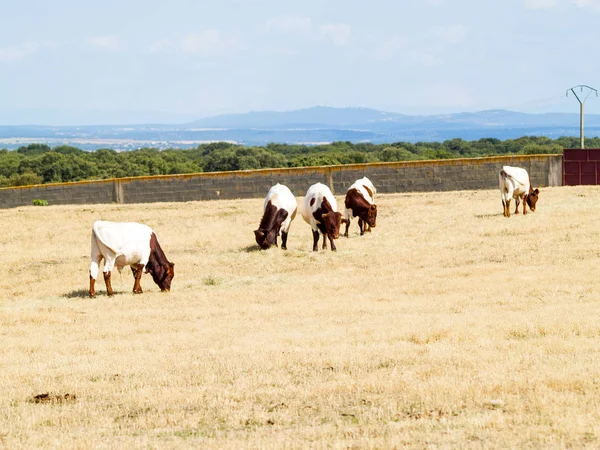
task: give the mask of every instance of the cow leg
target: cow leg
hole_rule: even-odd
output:
[[[505,217],[510,217],[510,200],[506,200],[505,213]]]
[[[318,251],[319,232],[318,229],[317,231],[313,231],[313,251]]]
[[[89,294],[90,298],[96,297],[95,296],[95,288],[94,290],[95,283],[95,279],[90,274],[90,281]]]
[[[112,296],[113,294],[113,292],[111,284],[111,273],[110,271],[108,272],[104,272],[104,278],[108,296]]]
[[[90,274],[90,282],[89,295],[91,298],[95,297],[95,282],[97,278],[99,271],[99,265],[102,260],[102,256],[99,254],[93,256],[92,263],[91,263],[89,272]]]
[[[284,231],[283,230],[281,234],[282,240],[282,244],[281,249],[286,250],[287,250],[287,241],[288,233]]]
[[[333,239],[331,236],[331,235],[328,234],[327,236],[329,240],[331,245],[331,249],[332,251],[336,251],[337,250]],[[325,249],[325,246],[324,247]]]
[[[360,234],[361,236],[364,235],[364,225],[366,225],[366,223],[363,223],[363,220],[359,218],[358,221],[359,228],[360,230]]]
[[[140,264],[136,264],[138,265],[132,265],[131,268],[132,272],[134,276],[134,280],[133,293],[135,294],[139,294],[143,293],[140,282],[143,274],[143,268],[144,266]]]
[[[345,237],[349,237],[349,236],[348,232],[350,223],[350,219],[347,219],[346,223],[345,224],[345,231],[344,235]]]
[[[527,204],[528,195],[526,193],[523,198],[523,215],[527,214],[526,206]]]
[[[518,208],[520,204],[520,198],[518,197],[516,198],[515,199],[515,204],[516,202],[515,208],[515,212],[513,213],[518,214]]]
[[[325,250],[327,249],[327,242],[328,234],[323,234],[323,242],[322,249]]]

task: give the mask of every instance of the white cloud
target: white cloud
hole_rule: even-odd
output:
[[[307,34],[311,32],[314,27],[310,18],[302,16],[282,16],[270,19],[265,23],[264,27],[266,31],[274,31],[286,34]]]
[[[38,51],[39,47],[39,44],[31,42],[27,42],[19,44],[2,48],[0,48],[0,61],[5,63],[19,61],[34,53]]]
[[[383,61],[389,60],[393,58],[397,52],[408,46],[408,40],[402,37],[398,36],[393,36],[378,43],[375,49],[375,59]]]
[[[41,43],[33,42],[25,42],[6,47],[0,48],[0,63],[8,63],[20,61],[36,53],[45,48],[54,48],[58,45],[54,42],[49,41]]]
[[[301,53],[295,48],[290,46],[280,45],[276,45],[266,49],[266,54],[270,55],[293,56],[297,56]]]
[[[589,9],[593,11],[597,11],[600,12],[600,0],[572,0],[572,3],[581,8]]]
[[[443,63],[443,57],[449,46],[455,45],[465,41],[468,33],[468,28],[463,25],[457,24],[450,24],[448,25],[433,26],[426,29],[419,35],[412,36],[409,38],[396,35],[379,42],[376,46],[374,54],[376,59],[382,61],[390,61],[396,58],[402,59],[408,64],[427,67],[432,67]]]
[[[468,33],[468,28],[463,25],[459,24],[452,24],[448,25],[434,26],[428,29],[428,34],[433,38],[440,43],[445,44],[453,45],[459,43],[465,39]]]
[[[345,24],[328,24],[320,27],[320,32],[331,40],[335,46],[344,46],[348,45],[351,33],[351,29],[349,25]]]
[[[525,8],[533,10],[542,10],[551,9],[557,6],[559,0],[525,0]]]
[[[432,51],[422,50],[424,51],[410,51],[408,55],[410,60],[419,65],[426,67],[433,67],[440,64],[441,62],[440,58]]]
[[[104,50],[113,51],[117,50],[120,46],[120,38],[116,35],[103,35],[101,36],[93,36],[88,38],[87,41],[91,46]]]
[[[164,38],[157,41],[156,41],[148,46],[147,50],[151,53],[158,53],[162,51],[166,50],[172,46],[173,45],[173,41],[172,40],[168,38]]]
[[[219,30],[213,29],[206,29],[201,31],[188,34],[181,38],[166,37],[155,41],[151,43],[146,47],[146,51],[152,54],[179,52],[191,55],[210,56],[218,56],[232,53],[244,47],[239,38],[234,36],[230,37],[224,36]]]
[[[298,35],[317,40],[327,39],[335,46],[339,47],[348,46],[351,33],[351,29],[350,25],[341,23],[314,24],[310,18],[302,16],[280,16],[268,20],[262,27],[262,31],[287,35]]]
[[[181,41],[181,48],[184,52],[194,54],[205,56],[217,56],[225,54],[229,54],[238,50],[242,47],[239,41],[235,37],[224,38],[218,30],[211,29],[207,29],[200,32],[189,34]]]

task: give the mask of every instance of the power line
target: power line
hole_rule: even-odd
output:
[[[597,98],[598,94],[597,90],[587,85],[578,85],[566,90],[566,96],[568,97],[569,90],[571,91],[580,104],[580,148],[583,149],[584,147],[584,106],[585,102],[593,90]],[[575,90],[577,88],[579,88],[581,96],[578,96]],[[583,94],[585,87],[586,91],[585,97]]]

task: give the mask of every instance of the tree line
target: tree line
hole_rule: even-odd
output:
[[[296,167],[360,163],[459,158],[519,154],[555,154],[562,153],[563,148],[577,148],[580,140],[575,137],[563,137],[552,139],[547,137],[527,136],[511,140],[488,138],[470,141],[457,138],[440,142],[398,142],[385,144],[355,143],[344,141],[321,145],[303,145],[271,143],[265,146],[246,146],[224,142],[202,144],[190,149],[171,149],[141,148],[137,150],[120,152],[109,149],[86,151],[67,145],[51,147],[44,144],[30,144],[11,151],[0,149],[0,187],[97,179],[251,169]],[[589,148],[600,148],[600,138],[587,138],[586,143]]]

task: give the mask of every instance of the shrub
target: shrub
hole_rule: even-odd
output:
[[[48,206],[48,204],[47,200],[39,199],[33,199],[32,202],[33,206]]]
[[[20,174],[13,174],[9,179],[10,186],[24,186],[31,185],[42,184],[43,180],[42,177],[32,172],[27,172]]]

